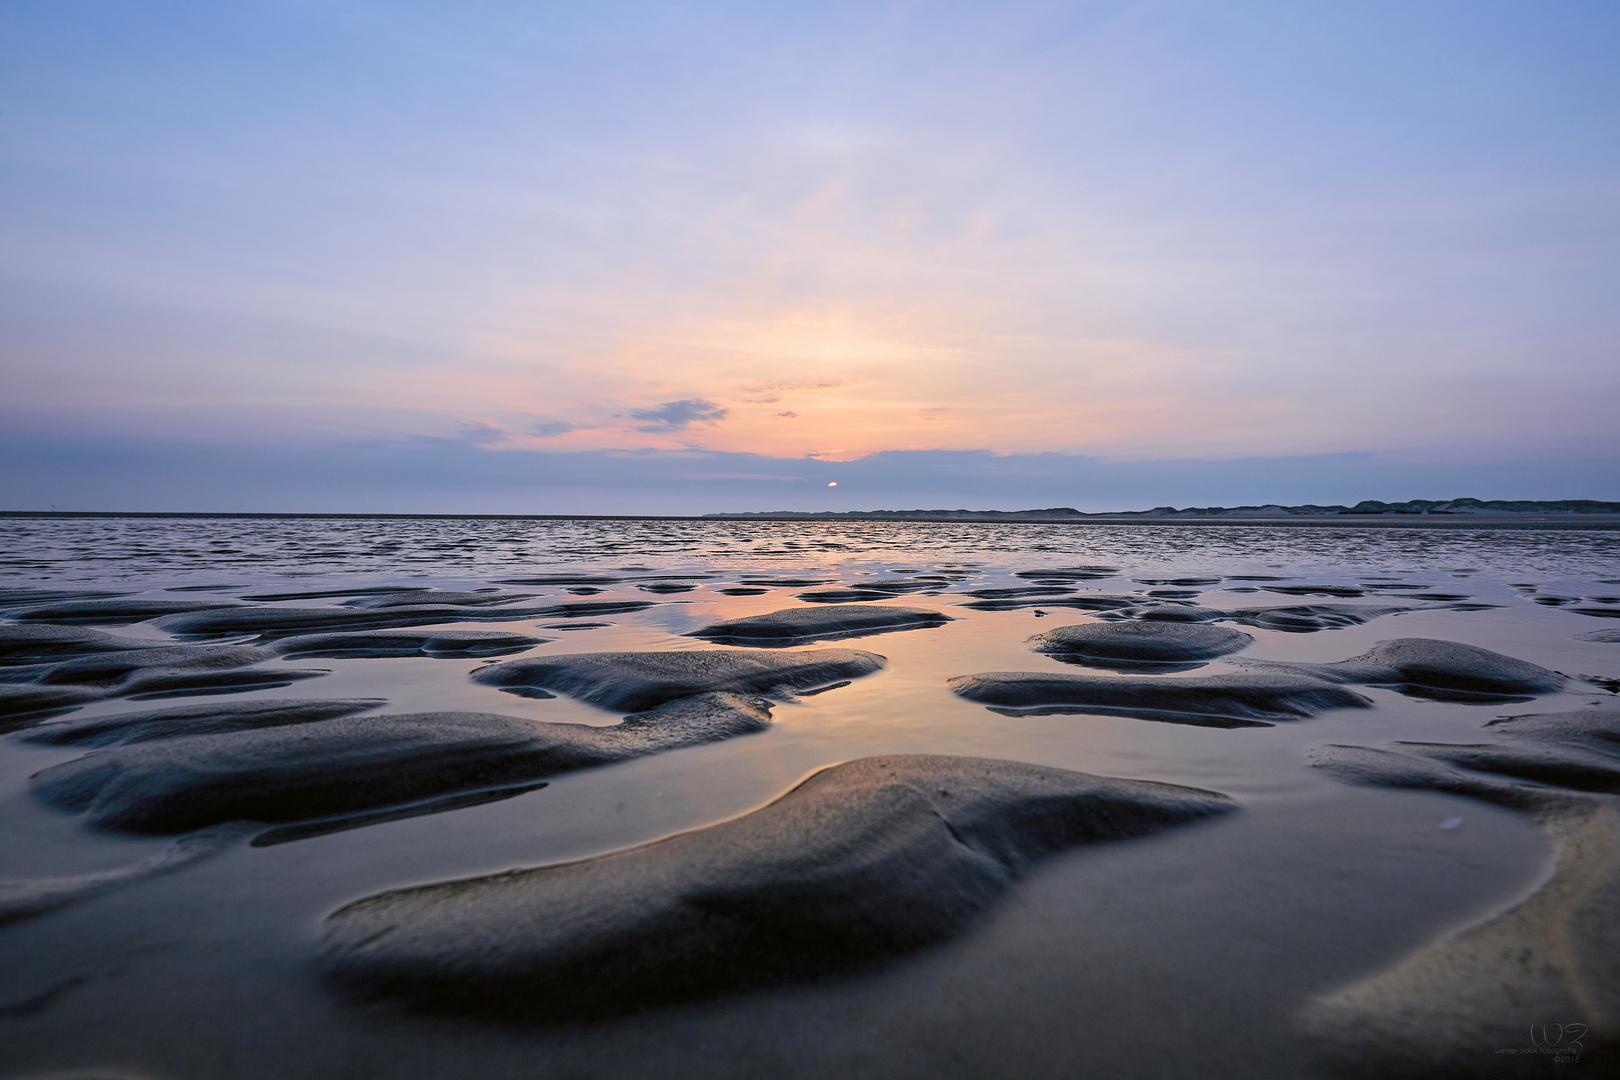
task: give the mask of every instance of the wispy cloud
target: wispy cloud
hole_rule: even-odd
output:
[[[737,400],[750,403],[767,404],[779,402],[784,392],[809,391],[842,388],[846,383],[835,381],[812,383],[780,382],[766,385],[744,387],[741,392],[744,396]]]

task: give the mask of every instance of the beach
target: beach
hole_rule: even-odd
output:
[[[7,734],[0,758],[0,1075],[153,1077],[1128,1076],[1610,1075],[1620,1046],[1620,528],[1598,521],[1442,521],[1001,522],[66,516],[0,519],[0,705]]]

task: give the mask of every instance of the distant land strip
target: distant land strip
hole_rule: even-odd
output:
[[[1352,506],[1307,504],[1292,506],[1273,504],[1232,507],[1156,507],[1150,510],[1089,513],[1066,507],[1011,511],[953,509],[949,510],[790,511],[717,513],[703,516],[712,519],[804,519],[827,520],[861,519],[927,521],[1059,521],[1073,519],[1141,520],[1239,518],[1247,519],[1413,517],[1592,516],[1620,514],[1620,502],[1585,500],[1482,500],[1464,498],[1448,500],[1410,500],[1396,504],[1367,499]]]
[[[1012,511],[955,509],[909,510],[728,512],[697,515],[621,514],[478,514],[162,511],[0,510],[0,519],[69,518],[399,520],[614,521],[884,521],[1073,524],[1351,526],[1454,528],[1620,529],[1620,502],[1585,500],[1452,500],[1412,500],[1396,503],[1366,500],[1352,506],[1306,504],[1292,507],[1275,504],[1229,507],[1157,507],[1150,510],[1089,513],[1066,507]]]

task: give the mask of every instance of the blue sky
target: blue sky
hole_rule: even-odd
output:
[[[611,513],[914,505],[1117,507],[1406,497],[1620,497],[1620,299],[1615,295],[1620,209],[1620,8],[1600,2],[726,3],[12,2],[0,9],[0,313],[5,329],[1,505],[9,508]]]

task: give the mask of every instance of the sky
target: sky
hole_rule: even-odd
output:
[[[503,513],[646,513],[935,507],[1104,509],[1451,497],[1620,499],[1620,8],[1610,0],[1164,0],[1160,2],[517,2],[513,0],[4,0],[0,14],[0,509]]]

